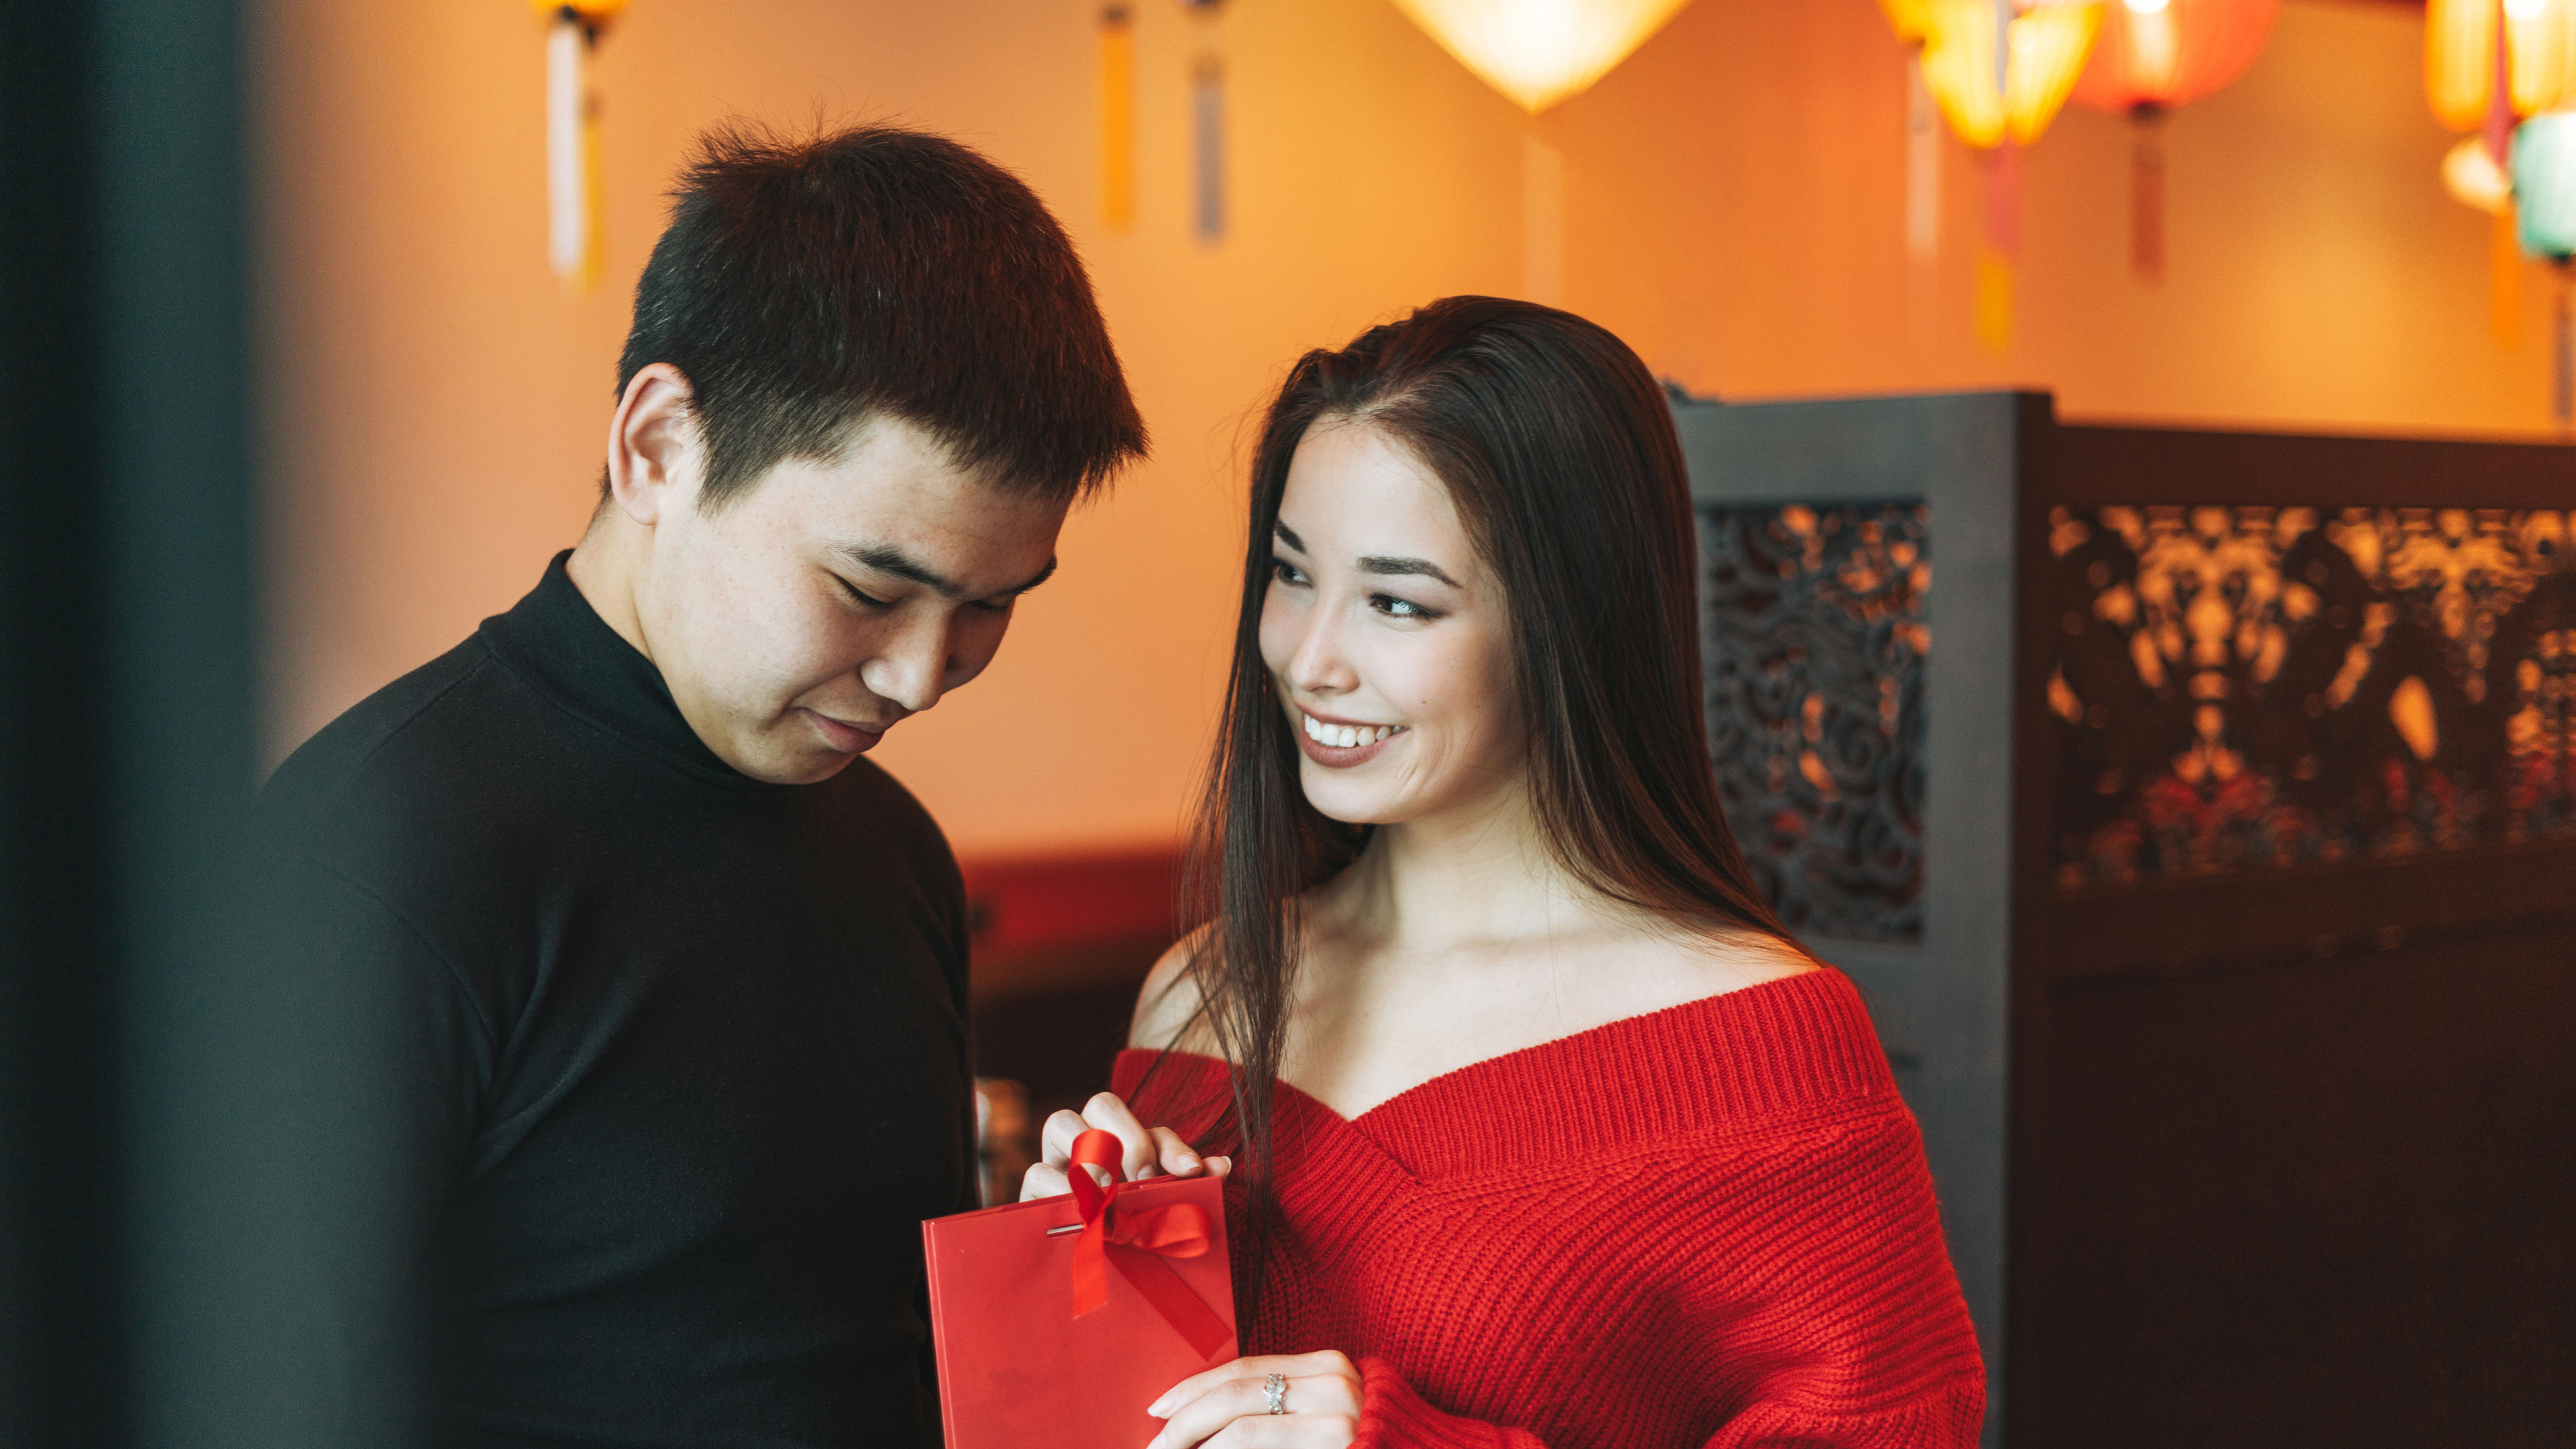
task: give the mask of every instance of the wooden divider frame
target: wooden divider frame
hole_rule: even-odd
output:
[[[1809,938],[1808,948],[1852,977],[1865,993],[1906,1097],[1921,1122],[1950,1248],[1975,1322],[1989,1373],[1987,1443],[1996,1443],[2006,1389],[2008,1045],[2011,1040],[2013,899],[2022,882],[2012,854],[2014,740],[2026,730],[2012,703],[2029,692],[2016,687],[2014,563],[2016,541],[2029,530],[2018,484],[2045,446],[2053,420],[2050,397],[2034,393],[1986,393],[1739,405],[1673,400],[1696,507],[1903,502],[1928,504],[1932,572],[1926,737],[1925,920],[1917,946]]]
[[[2281,435],[2059,424],[2047,393],[2001,392],[1730,405],[1673,397],[1697,508],[1919,501],[1929,507],[1930,621],[1923,856],[1925,918],[1919,946],[1808,939],[1866,992],[1900,1085],[1921,1123],[1949,1243],[1990,1370],[1986,1444],[2044,1435],[2009,1407],[2013,1371],[2039,1357],[2013,1330],[2036,1331],[2034,1287],[2045,1274],[2082,1268],[2045,1262],[2047,1235],[2020,1225],[2051,1140],[2045,1083],[2052,993],[2062,984],[2140,975],[2169,979],[2278,959],[2501,935],[2576,918],[2576,840],[2483,844],[2413,855],[2060,888],[2049,857],[2058,734],[2048,699],[2058,602],[2049,595],[2051,510],[2127,506],[2576,509],[2576,451],[2548,444]]]

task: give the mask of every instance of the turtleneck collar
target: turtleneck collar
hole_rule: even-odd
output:
[[[791,787],[760,782],[734,769],[713,752],[687,723],[656,666],[605,622],[568,576],[569,549],[555,556],[540,583],[508,612],[485,620],[479,631],[498,657],[560,707],[622,739],[662,763],[715,787],[757,792]]]

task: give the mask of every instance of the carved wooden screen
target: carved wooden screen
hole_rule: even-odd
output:
[[[1700,515],[1704,652],[1711,753],[1729,820],[1750,866],[1785,923],[1801,932],[1848,940],[1918,943],[1922,936],[1925,674],[1929,650],[1930,530],[1928,505],[1917,501],[1833,505],[1703,506]]]
[[[2576,834],[2576,556],[2569,540],[2576,513],[2547,509],[2059,506],[2051,511],[2049,585],[2061,613],[2048,689],[2058,740],[2051,860],[2060,888],[2421,853]]]

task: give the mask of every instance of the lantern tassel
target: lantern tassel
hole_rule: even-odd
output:
[[[1526,122],[1523,143],[1523,298],[1547,306],[1562,306],[1564,297],[1564,164],[1562,152],[1537,134],[1535,120]]]
[[[2131,224],[2131,261],[2134,275],[2148,286],[2160,285],[2165,271],[2165,160],[2162,130],[2164,109],[2151,103],[2132,107]]]
[[[1908,80],[1908,121],[1906,199],[1906,234],[1908,255],[1919,264],[1937,261],[1939,249],[1941,125],[1936,100],[1922,72],[1918,49],[1905,68]]]
[[[2515,205],[2509,194],[2494,216],[2491,234],[2491,326],[2498,346],[2509,351],[2519,346],[2521,312],[2520,284],[2522,263],[2516,228]],[[2499,3],[2493,53],[2493,82],[2482,130],[2487,153],[2500,172],[2509,169],[2515,119],[2510,96],[2510,55],[2503,8]]]
[[[1213,52],[1199,54],[1193,65],[1192,87],[1195,193],[1195,232],[1201,243],[1212,245],[1223,240],[1227,223],[1225,155],[1225,67],[1221,57]]]
[[[2001,353],[2009,348],[2013,325],[2012,286],[2014,265],[2018,254],[2018,149],[2008,136],[2003,142],[1979,155],[1984,187],[1984,237],[1975,268],[1974,326],[1979,340],[1989,351]]]
[[[2518,347],[2521,330],[2522,304],[2521,280],[2524,260],[2519,246],[2515,205],[2509,200],[2491,217],[2491,320],[2495,341],[2501,349],[2512,350]]]
[[[601,142],[597,99],[590,84],[589,61],[598,36],[597,26],[567,5],[550,22],[547,47],[547,129],[550,267],[569,296],[587,293],[604,270],[604,183],[600,168]]]
[[[2557,282],[2554,327],[2553,417],[2563,437],[2576,433],[2576,265],[2563,258],[2556,263]]]
[[[1102,213],[1105,224],[1114,231],[1124,231],[1134,224],[1136,196],[1135,149],[1135,57],[1132,13],[1125,4],[1112,4],[1103,9],[1099,44],[1100,122]]]

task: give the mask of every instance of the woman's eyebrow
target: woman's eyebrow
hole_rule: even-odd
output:
[[[1461,587],[1455,579],[1429,560],[1410,557],[1364,556],[1357,561],[1361,573],[1384,576],[1428,576],[1454,588]]]
[[[1299,535],[1283,522],[1274,521],[1274,533],[1278,540],[1284,543],[1294,551],[1307,552],[1306,547]]]

